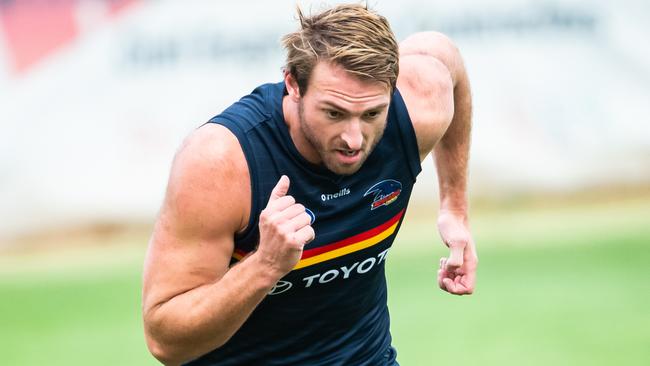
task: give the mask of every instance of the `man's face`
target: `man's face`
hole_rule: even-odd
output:
[[[306,94],[299,99],[299,120],[302,134],[309,145],[305,148],[310,150],[326,168],[339,175],[349,175],[357,172],[381,138],[387,123],[387,116],[390,99],[390,89],[385,83],[362,80],[344,70],[341,66],[320,61],[313,70]]]

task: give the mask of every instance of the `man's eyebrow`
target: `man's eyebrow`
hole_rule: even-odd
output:
[[[348,113],[349,111],[333,102],[327,101],[323,101],[319,103],[322,105],[327,105],[334,108],[335,109]],[[371,111],[383,109],[387,107],[389,103],[382,103],[380,104],[372,107],[366,110],[367,111]]]

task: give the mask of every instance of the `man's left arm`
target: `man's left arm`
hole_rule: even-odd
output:
[[[442,240],[450,249],[450,256],[446,258],[441,258],[438,273],[438,283],[441,289],[454,294],[460,295],[473,293],[475,287],[476,273],[478,261],[474,242],[469,229],[468,218],[468,203],[467,186],[468,162],[470,143],[472,105],[469,80],[459,52],[452,44],[450,49],[444,54],[447,59],[442,61],[450,68],[453,84],[454,115],[451,123],[443,136],[434,148],[434,155],[438,176],[440,196],[440,210],[438,218],[438,227]]]
[[[467,177],[470,142],[472,104],[469,80],[459,51],[453,43],[444,35],[435,32],[415,33],[400,44],[400,78],[398,86],[405,97],[416,130],[421,158],[427,155],[432,149],[438,174],[440,197],[440,210],[438,218],[438,227],[442,240],[450,249],[449,257],[441,258],[438,274],[438,283],[441,289],[456,295],[470,294],[474,291],[478,259],[468,223]]]

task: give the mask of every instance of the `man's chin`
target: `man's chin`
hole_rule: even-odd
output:
[[[357,172],[362,166],[363,162],[359,162],[359,163],[351,165],[338,164],[334,163],[326,163],[325,166],[327,169],[338,175],[342,175],[346,176],[351,175]]]

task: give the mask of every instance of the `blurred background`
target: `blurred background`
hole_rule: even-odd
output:
[[[457,1],[375,0],[368,4],[389,19],[399,41],[416,31],[437,30],[448,34],[461,49],[473,85],[474,123],[471,162],[471,221],[481,260],[477,293],[470,297],[455,298],[438,290],[434,279],[438,258],[446,253],[435,228],[437,203],[435,170],[430,159],[424,162],[408,217],[387,261],[393,336],[402,365],[428,365],[454,362],[469,365],[578,365],[650,365],[650,146],[650,3],[646,1],[523,1],[509,0]],[[321,1],[95,0],[0,0],[0,365],[156,364],[144,345],[140,315],[141,269],[149,234],[163,195],[173,154],[185,135],[261,83],[281,81],[284,56],[278,39],[296,28],[295,5],[315,13],[327,3]]]

